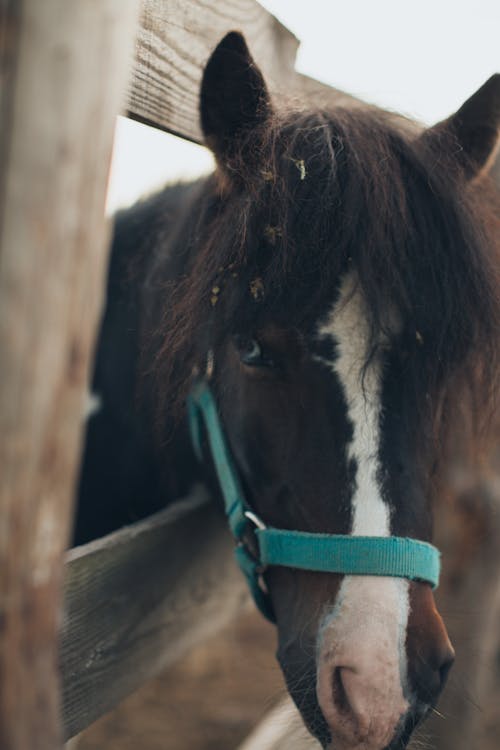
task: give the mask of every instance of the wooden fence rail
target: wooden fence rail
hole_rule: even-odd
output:
[[[320,97],[355,102],[353,97],[295,72],[295,61],[299,43],[296,37],[254,0],[147,0],[143,0],[139,33],[137,37],[134,69],[129,93],[128,116],[198,143],[202,142],[198,111],[198,97],[203,68],[209,56],[222,37],[232,29],[243,31],[254,57],[264,73],[272,92],[294,96]]]
[[[65,737],[69,738],[82,730],[168,664],[183,655],[191,646],[210,635],[229,621],[249,598],[246,586],[232,559],[233,546],[222,511],[214,508],[207,495],[200,489],[187,499],[150,518],[69,552],[66,563],[65,613],[61,636],[60,658],[63,680],[63,716]]]

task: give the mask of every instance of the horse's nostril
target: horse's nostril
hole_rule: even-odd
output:
[[[415,685],[419,697],[422,702],[428,704],[435,704],[445,685],[449,673],[454,661],[454,653],[451,646],[440,653],[429,654],[426,661],[420,661],[419,665],[414,673]]]
[[[445,685],[450,671],[455,659],[455,655],[451,648],[450,650],[439,668],[440,686],[441,691]]]
[[[408,705],[402,694],[398,673],[396,669],[383,673],[370,663],[369,654],[360,655],[356,651],[357,661],[352,654],[350,660],[342,659],[340,667],[334,664],[320,664],[318,675],[317,694],[319,704],[332,738],[332,747],[366,748],[372,750],[379,750],[387,745],[395,733],[398,723],[407,710]]]
[[[338,709],[342,713],[347,713],[350,709],[349,701],[345,689],[342,678],[342,667],[338,667],[333,670],[332,689],[332,698]]]
[[[370,729],[370,688],[365,684],[370,681],[362,677],[353,667],[335,667],[332,673],[332,704],[335,708],[336,723],[360,742],[366,737]]]

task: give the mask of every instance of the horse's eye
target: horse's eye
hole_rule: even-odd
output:
[[[255,339],[238,335],[234,337],[235,345],[239,353],[241,361],[248,366],[257,367],[273,367],[273,360],[265,353],[264,353],[260,343]]]

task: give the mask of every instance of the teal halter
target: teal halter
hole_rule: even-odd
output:
[[[353,536],[282,530],[266,526],[251,510],[246,503],[224,434],[213,395],[206,380],[198,380],[193,387],[187,400],[189,423],[194,450],[199,460],[203,461],[202,442],[202,426],[204,426],[214,465],[222,493],[229,525],[237,544],[235,551],[236,559],[247,580],[256,605],[270,621],[275,622],[272,602],[262,583],[262,573],[269,566],[283,566],[291,568],[351,575],[371,575],[397,577],[428,582],[435,588],[439,582],[440,564],[440,552],[430,544],[410,538]]]

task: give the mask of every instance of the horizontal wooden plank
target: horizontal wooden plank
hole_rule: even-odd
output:
[[[294,66],[299,43],[296,37],[254,0],[143,0],[142,20],[136,46],[135,68],[129,96],[128,113],[130,117],[196,142],[202,142],[198,121],[198,97],[202,72],[208,58],[218,42],[229,30],[239,30],[244,33],[252,53],[264,72],[272,91],[301,96],[320,92],[324,100],[324,95],[348,97],[325,85],[295,73]]]
[[[248,599],[246,585],[233,560],[233,545],[224,516],[210,501],[201,488],[189,498],[150,518],[69,552],[66,563],[65,607],[60,648],[60,661],[63,678],[63,716],[66,738],[70,738],[82,730],[195,644],[210,635],[229,621]]]

